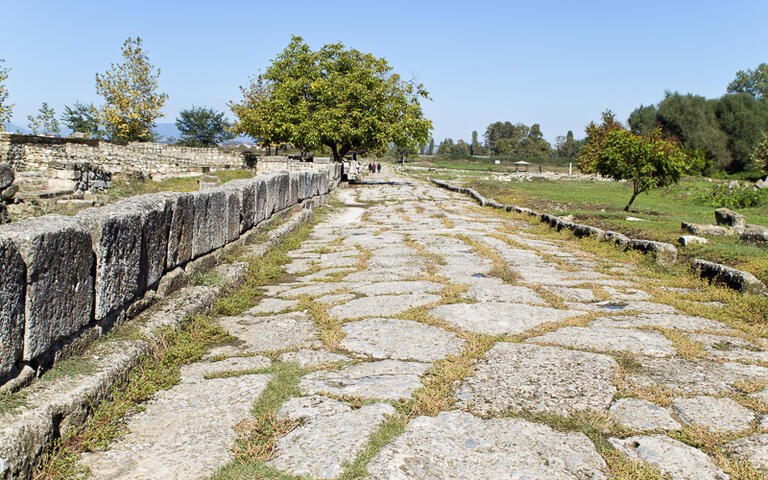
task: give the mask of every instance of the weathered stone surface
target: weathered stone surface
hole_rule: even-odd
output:
[[[505,412],[511,410],[561,414],[568,415],[573,412],[591,410],[606,411],[616,391],[612,382],[616,378],[618,366],[611,357],[599,354],[567,350],[556,347],[509,343],[499,343],[492,348],[477,367],[474,375],[464,380],[454,395],[461,405],[481,414]]]
[[[663,266],[673,265],[676,261],[677,257],[677,249],[672,245],[667,243],[638,239],[630,239],[627,245],[628,248],[654,254],[656,263]]]
[[[503,283],[498,278],[479,278],[472,282],[464,296],[479,302],[499,302],[522,303],[537,305],[544,305],[545,301],[532,290],[523,286],[514,286]]]
[[[242,179],[228,182],[224,185],[227,188],[238,190],[240,205],[240,225],[239,230],[241,234],[253,227],[256,211],[256,182],[252,179]]]
[[[324,295],[329,293],[347,289],[351,284],[344,282],[341,283],[325,282],[324,283],[308,284],[294,287],[286,288],[280,295],[287,298],[295,298],[303,295],[314,296]]]
[[[0,192],[10,186],[13,182],[15,177],[14,172],[10,164],[6,162],[2,162],[0,165]]]
[[[302,368],[312,368],[334,363],[348,361],[350,358],[344,355],[323,350],[316,350],[302,349],[295,352],[287,352],[280,355],[279,359],[284,362],[291,362],[299,364]]]
[[[686,395],[706,394],[713,395],[723,393],[737,393],[737,389],[732,386],[742,382],[763,381],[768,382],[768,368],[731,362],[693,361],[675,357],[662,359],[652,358],[644,358],[640,359],[641,367],[639,372],[627,376],[628,381],[640,385],[656,385],[663,386]]]
[[[193,239],[193,250],[192,257],[196,258],[224,245],[227,239],[228,229],[228,202],[226,192],[219,188],[194,193],[195,209],[195,219]]]
[[[15,363],[21,360],[23,352],[26,272],[24,263],[17,247],[3,229],[0,233],[0,293],[0,385],[7,375],[11,373]]]
[[[768,434],[759,434],[746,437],[727,443],[726,448],[731,454],[746,460],[756,467],[768,470]]]
[[[256,225],[262,222],[271,214],[271,209],[268,213],[269,203],[268,184],[266,176],[258,176],[254,181],[254,185],[256,197],[253,223]]]
[[[679,398],[674,401],[672,408],[685,424],[695,424],[717,432],[739,432],[750,428],[752,422],[756,417],[755,413],[746,408],[729,398],[717,398],[706,396],[698,396],[690,398]]]
[[[657,357],[666,357],[676,354],[674,344],[659,332],[630,329],[599,327],[565,327],[528,340],[533,343],[561,345],[584,350],[594,350],[602,352],[628,352],[633,354]]]
[[[559,286],[549,286],[544,288],[555,294],[568,300],[579,302],[592,302],[596,300],[594,293],[591,289]]]
[[[211,375],[241,372],[254,371],[267,368],[271,365],[271,361],[266,357],[257,355],[240,357],[237,356],[215,361],[205,362],[200,362],[187,366],[183,367],[183,373],[190,378],[194,377],[203,380],[206,376]]]
[[[173,201],[164,193],[137,196],[123,201],[126,205],[133,206],[141,211],[141,234],[142,238],[141,245],[140,268],[138,288],[139,293],[156,286],[166,269],[166,262],[170,229],[172,221],[173,209]]]
[[[744,229],[746,225],[744,215],[738,213],[727,208],[718,208],[714,213],[717,225],[723,225],[738,230]]]
[[[384,316],[392,316],[405,311],[411,308],[429,304],[440,300],[441,296],[430,294],[420,294],[388,295],[384,295],[373,297],[366,297],[357,299],[350,301],[345,304],[336,306],[329,309],[329,315],[339,318],[357,318],[367,316],[372,312],[376,312],[377,315]]]
[[[611,438],[609,440],[612,445],[631,458],[643,461],[655,467],[665,474],[669,475],[674,480],[728,480],[729,478],[722,470],[718,468],[706,454],[692,447],[663,435],[658,434],[649,436],[635,436],[624,439]]]
[[[353,288],[353,291],[369,296],[389,295],[393,294],[416,293],[439,293],[445,286],[436,282],[422,281],[392,281],[390,282],[382,282],[360,285]]]
[[[345,324],[341,327],[345,336],[341,343],[341,347],[347,350],[365,354],[378,359],[393,359],[431,362],[460,351],[464,343],[454,334],[437,327],[430,326],[413,321],[396,319],[374,318]]]
[[[302,424],[277,441],[275,458],[269,462],[272,466],[295,475],[310,475],[314,478],[329,479],[341,475],[345,463],[353,461],[366,446],[368,438],[387,417],[396,413],[395,408],[388,404],[380,403],[364,406],[355,410],[343,403],[322,397],[291,398],[282,409],[280,415],[295,420],[303,420]]]
[[[168,269],[172,269],[185,263],[192,259],[193,247],[193,238],[195,226],[195,199],[191,193],[175,193],[168,196],[171,206],[171,221],[169,230],[167,256],[166,262]]]
[[[316,298],[315,301],[317,302],[329,304],[337,304],[346,302],[351,300],[356,297],[354,294],[348,293],[346,294],[326,295]]]
[[[255,306],[245,312],[246,315],[258,315],[270,313],[277,313],[286,310],[294,309],[299,304],[298,300],[285,300],[273,298],[264,298]]]
[[[141,258],[142,220],[141,211],[123,203],[116,203],[104,207],[84,210],[75,216],[90,232],[96,260],[95,295],[95,316],[97,320],[102,319],[125,305],[137,296],[141,271]]]
[[[682,426],[676,421],[675,421],[667,410],[652,403],[646,400],[633,398],[623,398],[615,401],[610,407],[609,414],[620,426],[638,431],[665,430],[679,430]]]
[[[761,246],[763,247],[768,246],[768,227],[756,225],[749,225],[745,230],[740,233],[740,238],[741,242],[751,245]]]
[[[397,400],[409,398],[413,391],[422,386],[418,376],[423,374],[430,365],[416,362],[406,362],[391,360],[383,361],[362,363],[346,367],[337,371],[320,371],[308,374],[301,379],[299,387],[303,394],[329,394],[339,396],[347,395],[372,399],[389,400]]]
[[[74,218],[57,215],[48,215],[10,224],[3,228],[0,238],[10,241],[23,262],[25,275],[24,312],[24,360],[32,360],[44,352],[56,341],[74,333],[90,322],[92,315],[93,290],[91,238],[87,230]],[[8,296],[9,309],[14,312],[13,297]],[[13,280],[14,274],[11,270],[8,279],[9,285]],[[8,252],[12,260],[19,260],[13,252]],[[8,285],[9,293],[14,292],[14,286]]]
[[[242,201],[242,192],[236,186],[226,185],[219,189],[225,192],[226,200],[226,232],[225,243],[231,242],[239,238],[241,227]]]
[[[714,283],[723,284],[729,287],[744,293],[760,294],[766,291],[765,285],[749,272],[745,272],[731,267],[699,259],[694,259],[691,264],[692,267],[701,278],[705,278]]]
[[[754,343],[741,338],[723,335],[701,334],[691,334],[688,339],[701,343],[710,357],[732,361],[768,363],[768,351],[767,351]]]
[[[684,235],[679,237],[678,242],[683,246],[687,246],[695,244],[707,244],[708,240],[702,237],[691,235]]]
[[[625,328],[664,328],[689,332],[708,331],[724,332],[730,329],[721,323],[707,318],[675,314],[642,314],[635,316],[618,316],[606,318],[599,318],[589,324],[592,327]]]
[[[436,417],[418,417],[409,423],[404,433],[384,448],[367,468],[372,479],[388,480],[481,478],[489,479],[607,480],[607,467],[594,446],[584,434],[575,432],[558,432],[547,426],[514,418],[496,418],[484,420],[463,412],[442,412]]]
[[[497,302],[488,302],[486,303],[466,304],[460,303],[439,306],[431,310],[432,314],[459,328],[476,333],[496,334],[518,334],[548,322],[558,322],[568,318],[584,314],[584,312],[569,310],[562,310],[546,307]]]
[[[237,317],[225,317],[221,319],[220,324],[228,333],[237,337],[243,341],[243,345],[253,351],[267,351],[314,346],[318,344],[317,337],[317,331],[314,324],[308,316],[300,311],[277,315],[254,317],[244,315]]]
[[[696,235],[719,236],[732,236],[735,232],[731,229],[716,225],[700,224],[686,222],[682,222],[681,227],[682,230],[691,234]]]

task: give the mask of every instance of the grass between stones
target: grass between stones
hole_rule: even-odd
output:
[[[455,234],[454,237],[462,241],[473,249],[475,253],[491,260],[493,264],[493,268],[487,275],[497,277],[507,284],[514,285],[518,284],[521,278],[519,273],[510,268],[501,255],[494,249],[483,243],[464,234]]]
[[[325,348],[331,351],[338,351],[340,343],[344,336],[341,326],[343,322],[328,314],[328,305],[324,303],[315,301],[304,295],[299,302],[298,309],[306,312],[315,323],[320,330],[319,337]]]
[[[744,460],[736,458],[729,458],[722,447],[725,443],[742,435],[714,432],[698,425],[693,424],[685,426],[678,431],[669,433],[670,438],[683,442],[708,454],[725,473],[730,475],[731,480],[758,480],[765,479],[766,473],[760,471]]]
[[[356,458],[353,462],[344,465],[344,471],[336,480],[353,480],[362,479],[367,477],[367,466],[377,455],[383,448],[397,437],[404,431],[407,424],[407,418],[399,413],[390,417],[371,435],[365,448]]]
[[[446,265],[447,263],[444,256],[435,252],[431,252],[423,245],[413,240],[409,234],[405,233],[403,237],[404,244],[408,247],[416,251],[417,255],[424,259],[428,264],[439,265]]]

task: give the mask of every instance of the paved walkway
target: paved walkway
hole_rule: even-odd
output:
[[[217,348],[212,359],[185,367],[181,384],[160,394],[129,422],[130,434],[106,452],[86,455],[84,462],[98,479],[203,479],[231,460],[236,425],[249,415],[249,409],[272,377],[260,373],[210,379],[213,372],[256,371],[280,361],[297,362],[310,371],[299,380],[301,395],[284,403],[280,416],[297,420],[297,427],[278,440],[270,465],[291,474],[334,479],[365,449],[372,434],[412,407],[432,414],[411,417],[403,432],[378,451],[366,468],[372,479],[611,479],[605,442],[599,446],[578,430],[561,428],[567,418],[602,428],[609,443],[628,459],[647,462],[676,479],[726,479],[729,457],[768,468],[768,421],[762,417],[768,406],[768,354],[761,345],[715,320],[685,315],[652,300],[653,290],[626,265],[612,263],[534,234],[525,222],[500,218],[457,195],[420,183],[412,185],[363,186],[338,192],[345,205],[316,227],[286,269],[295,280],[267,288],[268,296],[241,316],[220,319],[223,327],[243,341],[238,347]],[[685,443],[685,432],[716,437],[725,457],[717,459]],[[392,179],[383,173],[372,179]]]

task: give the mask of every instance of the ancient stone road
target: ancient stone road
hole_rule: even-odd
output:
[[[435,416],[417,416],[368,463],[367,472],[372,479],[610,479],[608,463],[595,444],[583,433],[552,428],[557,417],[595,418],[607,425],[609,442],[628,458],[643,461],[677,479],[726,479],[722,462],[672,436],[695,425],[726,436],[722,452],[768,468],[768,416],[768,387],[768,352],[729,327],[710,319],[683,315],[670,306],[652,301],[653,286],[634,275],[631,267],[607,262],[563,243],[532,234],[526,222],[500,218],[457,195],[418,182],[409,186],[367,186],[341,190],[337,195],[346,204],[317,226],[286,268],[295,280],[268,287],[263,301],[240,316],[220,319],[223,327],[243,341],[238,347],[219,347],[202,362],[185,367],[180,385],[156,395],[145,411],[129,419],[130,434],[105,452],[87,454],[83,461],[98,479],[186,479],[207,477],[231,460],[236,427],[271,379],[267,373],[209,378],[212,372],[257,371],[276,362],[297,362],[310,371],[299,380],[301,395],[284,403],[279,415],[301,421],[279,440],[269,465],[293,475],[334,478],[365,449],[371,435],[397,413],[398,401],[413,400],[415,391],[433,388],[447,369],[433,367],[443,359],[470,360],[477,345],[485,345],[472,366],[452,383],[446,409]],[[704,353],[693,358],[680,349],[697,341]]]

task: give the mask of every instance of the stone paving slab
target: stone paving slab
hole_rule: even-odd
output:
[[[609,440],[612,445],[632,459],[641,460],[655,467],[675,480],[729,480],[729,476],[716,466],[712,460],[703,452],[666,436],[657,434],[649,436],[635,436],[624,439],[613,438]]]
[[[730,442],[726,445],[726,449],[733,455],[746,460],[756,467],[768,471],[768,434],[763,433],[746,437]]]
[[[752,363],[768,363],[768,351],[744,339],[736,337],[722,335],[702,334],[691,334],[688,339],[701,343],[710,357],[725,360]]]
[[[597,300],[592,289],[585,288],[556,286],[546,286],[545,289],[565,299],[576,302],[585,303],[592,302]]]
[[[671,407],[685,424],[695,424],[716,432],[737,433],[750,428],[752,423],[756,418],[756,414],[729,398],[717,398],[706,396],[697,396],[690,398],[680,398],[675,400]]]
[[[315,299],[314,301],[327,304],[335,304],[344,303],[354,299],[356,296],[350,293],[344,294],[331,294],[322,296]]]
[[[298,364],[304,368],[312,368],[333,363],[351,360],[345,355],[324,350],[318,350],[302,349],[294,352],[285,352],[279,356],[280,361],[287,362],[293,362]]]
[[[533,305],[546,305],[546,302],[532,290],[529,287],[508,285],[496,278],[492,278],[484,277],[473,280],[464,296],[469,299],[479,302],[498,302],[523,303]]]
[[[570,350],[554,347],[512,343],[498,343],[488,351],[483,360],[476,368],[474,374],[463,381],[455,393],[459,405],[479,414],[501,413],[511,411],[525,411],[566,415],[576,411],[606,411],[617,390],[613,383],[617,377],[618,364],[612,358],[605,355]]]
[[[645,330],[599,327],[565,327],[528,340],[529,343],[552,344],[584,350],[604,352],[626,352],[638,355],[643,355],[655,357],[667,357],[677,354],[673,343],[659,332]]]
[[[334,282],[321,282],[323,283],[302,284],[298,284],[299,286],[288,288],[279,293],[282,297],[291,298],[299,297],[303,295],[316,296],[327,294],[337,291],[347,289],[358,284],[343,282],[336,283]]]
[[[287,310],[293,309],[298,306],[298,300],[285,300],[267,297],[263,299],[255,306],[245,312],[246,315],[253,315],[272,314]]]
[[[504,334],[519,334],[548,322],[559,322],[567,318],[583,315],[584,312],[573,310],[563,310],[546,307],[500,302],[488,302],[472,304],[459,303],[439,306],[431,310],[430,313],[454,326],[471,332],[495,335]]]
[[[768,368],[731,362],[718,362],[702,360],[694,361],[676,357],[664,358],[666,359],[648,358],[639,358],[640,367],[639,372],[628,374],[626,378],[629,382],[639,386],[662,386],[685,395],[692,395],[703,394],[714,395],[724,393],[739,393],[733,385],[743,382],[768,382]]]
[[[379,359],[392,359],[431,362],[459,352],[465,343],[455,335],[440,328],[408,320],[377,318],[343,324],[342,328],[345,336],[341,343],[341,347],[348,351],[361,353]]]
[[[374,313],[378,316],[393,316],[403,312],[410,308],[425,305],[439,301],[442,297],[432,294],[415,293],[417,294],[391,295],[384,295],[373,297],[365,297],[352,300],[342,305],[334,306],[327,312],[332,316],[338,318],[358,318],[368,316]]]
[[[231,335],[238,337],[242,342],[242,346],[246,347],[253,351],[268,351],[315,346],[319,346],[318,332],[312,320],[304,312],[292,312],[284,314],[256,317],[247,316],[231,317],[224,317],[220,319],[220,325]]]
[[[439,283],[427,281],[391,281],[389,282],[379,282],[357,286],[353,288],[353,291],[368,296],[373,296],[412,293],[439,293],[446,286]]]
[[[590,326],[597,327],[638,328],[664,328],[689,332],[713,331],[718,332],[726,332],[731,329],[719,322],[701,317],[673,314],[642,314],[635,316],[618,316],[607,318],[599,318],[589,324]]]
[[[668,430],[679,430],[681,426],[671,415],[669,411],[646,400],[633,398],[624,398],[614,401],[610,408],[609,414],[620,426],[637,431]]]
[[[608,480],[607,469],[604,461],[588,438],[582,433],[556,431],[547,426],[513,418],[497,418],[484,420],[463,412],[442,412],[436,417],[418,417],[409,423],[404,433],[384,448],[368,467],[369,478],[383,480],[437,479],[487,479]]]
[[[303,394],[327,394],[339,396],[349,396],[383,400],[397,400],[409,398],[413,391],[422,386],[419,378],[427,369],[429,365],[425,363],[386,360],[375,362],[366,362],[349,366],[337,371],[317,371],[302,377],[299,387]]]

